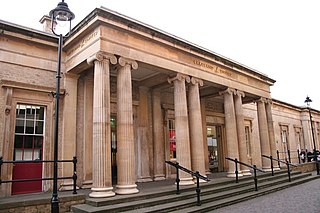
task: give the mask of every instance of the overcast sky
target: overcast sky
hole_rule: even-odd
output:
[[[202,0],[91,0],[87,1],[73,0],[64,0],[75,14],[76,18],[73,24],[74,26],[95,8],[103,6],[145,23],[196,44],[238,62],[265,74],[277,82],[271,88],[272,98],[298,106],[305,106],[304,101],[308,94],[312,100],[311,107],[320,110],[320,69],[319,65],[320,57],[320,0],[314,0]],[[7,0],[1,2],[0,13],[0,19],[36,29],[43,29],[39,21],[44,14],[48,14],[51,9],[55,8],[60,0]]]

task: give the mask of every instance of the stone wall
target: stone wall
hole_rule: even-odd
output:
[[[51,212],[51,198],[47,197],[43,199],[43,196],[36,194],[33,199],[31,199],[31,195],[28,196],[28,200],[24,199],[23,198],[23,197],[18,196],[15,198],[8,199],[6,200],[2,200],[0,203],[0,213],[9,213],[7,212],[14,213],[46,213]],[[80,194],[78,195],[72,195],[64,197],[59,197],[59,211],[60,213],[69,212],[71,208],[72,205],[82,204],[85,203],[85,196],[84,194]]]

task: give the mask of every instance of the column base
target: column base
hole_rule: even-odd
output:
[[[165,178],[166,180],[165,175],[155,175],[154,177],[154,181],[158,181],[165,180]]]
[[[194,185],[193,178],[192,177],[188,177],[186,178],[180,178],[179,186],[180,185]]]
[[[227,172],[227,177],[233,178],[237,177],[236,176],[235,172]],[[243,174],[239,172],[238,175],[238,177],[242,177],[243,175]]]
[[[152,182],[152,178],[150,177],[141,177],[137,179],[137,182],[143,183],[146,182]]]
[[[81,188],[84,189],[91,189],[92,187],[92,180],[87,180],[89,181],[84,181],[82,184]]]
[[[116,189],[115,193],[118,194],[123,195],[130,194],[134,194],[139,192],[138,188],[137,190],[137,185],[135,184],[131,184],[133,185],[116,185]]]
[[[273,167],[274,171],[280,171],[281,170],[280,167],[274,167],[274,169]]]
[[[66,180],[68,181],[63,181],[63,182],[60,187],[59,190],[60,191],[68,191],[73,190],[73,181],[71,180]],[[78,185],[77,187],[76,185],[76,189],[79,189]]]
[[[91,192],[92,191],[89,195],[89,197],[96,198],[103,198],[115,196],[115,193],[111,190],[113,190],[113,187],[109,187],[107,188],[91,188]]]
[[[207,183],[207,181],[199,178],[199,183]],[[193,181],[196,185],[197,182],[197,179],[195,178],[194,177]]]
[[[252,176],[251,172],[249,171],[251,170],[241,170],[243,176]]]
[[[267,167],[269,168],[262,168],[263,171],[267,172],[271,172],[272,171],[271,167]]]

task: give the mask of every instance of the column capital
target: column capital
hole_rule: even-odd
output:
[[[190,83],[190,77],[186,75],[179,73],[174,77],[170,78],[170,77],[167,79],[170,84],[174,81],[176,80],[181,81],[185,81],[189,83]]]
[[[192,84],[196,85],[197,84],[201,86],[203,86],[203,80],[200,79],[195,77],[191,77],[190,81],[191,81]]]
[[[134,60],[123,57],[120,57],[119,60],[119,65],[123,67],[127,65],[129,65],[133,68],[131,69],[136,69],[134,70],[138,69],[138,63]]]
[[[100,51],[96,53],[95,53],[89,57],[87,59],[87,63],[90,65],[92,65],[94,61],[100,61],[107,60],[112,64],[116,64],[117,62],[117,58],[112,54]]]
[[[235,94],[236,96],[245,97],[245,93],[244,92],[239,90],[235,90]]]
[[[236,90],[232,88],[226,88],[228,89],[219,92],[219,95],[230,94],[230,95],[235,94],[236,94]]]
[[[260,102],[263,103],[267,103],[267,98],[261,97],[260,98],[253,101],[256,103]]]
[[[272,105],[273,102],[271,98],[266,98],[266,103]]]

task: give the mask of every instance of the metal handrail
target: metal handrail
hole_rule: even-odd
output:
[[[263,155],[261,156],[269,159],[270,159],[271,165],[272,176],[274,176],[274,173],[273,160],[277,161],[279,164],[280,162],[286,164],[287,167],[288,181],[291,182],[290,165],[291,166],[297,167],[297,166],[293,164],[288,162],[288,160],[284,161],[279,159],[274,158],[271,156]]]
[[[37,178],[10,180],[3,180],[1,179],[2,165],[6,163],[6,164],[10,164],[10,163],[14,164],[16,163],[20,164],[27,163],[54,163],[54,161],[52,160],[33,160],[35,161],[29,160],[23,161],[19,160],[15,161],[9,160],[11,161],[4,161],[2,156],[1,158],[0,156],[0,185],[3,183],[25,182],[35,181],[54,180],[54,178],[53,177],[43,178]],[[76,167],[77,161],[77,157],[73,157],[73,159],[71,160],[59,160],[56,162],[72,162],[73,164],[73,175],[68,177],[57,177],[58,180],[65,179],[73,179],[73,194],[77,194],[76,188],[77,174]]]
[[[226,157],[226,159],[231,161],[235,162],[235,169],[236,179],[236,183],[238,183],[238,163],[242,165],[246,166],[254,170],[254,177],[255,191],[258,191],[257,180],[257,172],[256,172],[257,170],[264,173],[265,171],[262,170],[256,167],[256,165],[252,165],[252,166],[245,163],[237,160],[237,158],[233,159],[228,157]]]
[[[179,175],[179,169],[196,177],[197,181],[196,194],[197,192],[197,205],[199,206],[201,205],[200,196],[200,192],[201,192],[199,180],[200,178],[206,181],[210,181],[210,179],[209,178],[202,175],[197,171],[195,172],[186,168],[182,166],[177,162],[167,161],[164,162],[170,165],[175,167],[176,169],[176,186],[177,184],[176,194],[180,194],[179,184],[180,180]]]

